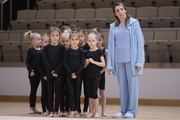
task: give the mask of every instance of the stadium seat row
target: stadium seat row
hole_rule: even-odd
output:
[[[34,30],[38,29],[42,30],[43,29],[47,29],[54,23],[58,26],[60,26],[66,24],[74,24],[81,28],[86,29],[90,28],[99,27],[103,29],[105,29],[109,28],[109,24],[115,21],[114,14],[111,8],[100,8],[98,9],[87,8],[83,9],[76,9],[78,10],[71,9],[49,10],[22,10],[18,11],[17,20],[11,21],[11,29],[14,30],[25,30],[30,29]],[[159,7],[161,8],[153,7],[142,7],[138,8],[128,7],[127,9],[129,13],[132,17],[136,17],[140,22],[142,28],[172,28],[174,27],[179,28],[180,26],[180,21],[179,23],[180,17],[180,8],[178,7],[171,6],[167,7]]]
[[[112,7],[114,3],[118,2],[122,2],[125,6],[130,7],[136,7],[153,6],[159,7],[166,6],[178,6],[180,5],[180,1],[176,0],[45,0],[41,1],[37,1],[36,7],[40,10],[41,9],[67,9],[67,8],[71,9],[88,8],[97,8]]]
[[[176,30],[163,30],[159,29],[161,30],[143,30],[143,32],[145,40],[145,47],[144,45],[145,51],[145,58],[146,62],[155,63],[159,63],[180,62],[180,29]],[[22,62],[26,61],[27,50],[31,47],[31,45],[30,41],[25,40],[23,36],[25,31],[9,31],[7,32],[0,32],[0,61],[3,62]],[[104,34],[105,38],[104,47],[107,48],[108,44],[108,38],[109,30],[107,29],[102,31]],[[42,35],[48,32],[49,31],[34,31],[32,32],[37,32],[41,34]],[[86,34],[90,32],[90,30],[86,30]]]

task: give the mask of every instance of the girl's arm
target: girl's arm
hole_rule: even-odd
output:
[[[86,68],[87,67],[89,63],[89,59],[85,59],[84,68]]]
[[[38,66],[38,69],[40,73],[43,77],[46,76],[46,72],[45,74],[42,67],[43,57],[42,59],[42,54],[38,54],[37,62]]]
[[[104,73],[107,67],[107,63],[108,51],[109,50],[105,49],[105,55],[106,59],[105,64],[105,68],[104,66],[100,72],[102,75],[103,71]]]
[[[47,58],[48,58],[47,53],[47,49],[48,45],[44,47],[43,53],[43,57],[45,65],[47,68],[48,69],[52,72],[54,71]]]
[[[84,55],[84,51],[83,50],[79,51],[81,52],[81,60],[80,58],[81,66],[80,64],[79,68],[75,73],[76,76],[78,76],[81,72],[83,69],[85,56]]]
[[[63,61],[64,65],[64,66],[66,70],[68,73],[69,74],[70,74],[71,76],[72,72],[68,64],[68,53],[69,49],[65,51],[64,58],[64,63]]]
[[[27,53],[26,66],[30,74],[33,70],[30,65],[30,61],[32,56],[31,55],[30,49],[31,50],[30,48]]]
[[[63,67],[64,56],[65,52],[65,48],[61,45],[60,44],[61,49],[59,50],[61,50],[60,54],[61,58],[61,62],[60,63],[54,71],[54,73],[58,74],[61,70],[63,68],[62,65]]]
[[[104,56],[102,54],[100,58],[101,62],[94,61],[92,58],[89,58],[89,60],[91,63],[96,65],[100,67],[105,67],[105,63]]]

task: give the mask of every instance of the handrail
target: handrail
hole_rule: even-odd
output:
[[[4,3],[5,3],[9,0],[4,0],[1,4],[1,30],[3,30],[3,7]]]

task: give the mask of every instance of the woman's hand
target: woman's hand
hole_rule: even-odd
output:
[[[107,69],[108,74],[111,75],[112,75],[113,71],[113,69]]]
[[[142,69],[142,68],[138,66],[136,66],[137,73],[138,72]]]

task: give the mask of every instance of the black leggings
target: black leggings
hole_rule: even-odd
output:
[[[84,105],[83,112],[87,112],[89,104],[89,97],[88,84],[87,80],[85,78],[85,71],[83,68],[81,79],[80,91],[81,91],[82,85],[83,82],[84,97]],[[78,112],[81,113],[81,108],[79,105],[79,109]],[[81,96],[81,95],[80,94],[80,96]]]
[[[48,99],[49,111],[51,112],[56,111],[54,112],[58,112],[59,104],[60,106],[61,101],[60,97],[62,93],[60,92],[62,92],[60,86],[61,88],[60,84],[61,78],[59,77],[54,77],[51,75],[47,75],[48,92]],[[55,99],[55,105],[53,110],[54,95],[54,90],[56,94]]]
[[[89,98],[97,99],[98,98],[98,94],[97,94],[100,80],[99,78],[95,79],[88,79],[88,86],[89,94]]]
[[[69,106],[72,112],[73,111],[78,111],[80,103],[80,87],[81,77],[79,76],[78,75],[76,79],[72,79],[71,76],[67,75],[67,84],[68,88],[69,102]]]
[[[48,91],[47,80],[43,80],[45,79],[42,77],[41,78],[41,99],[42,109],[43,113],[47,111],[45,110],[49,110],[48,105]]]
[[[62,81],[60,81],[61,88],[60,86],[62,93],[60,98],[61,100],[60,109],[62,112],[67,111],[69,111],[69,103],[68,94],[67,83],[67,79],[66,75],[63,75]]]
[[[101,77],[99,85],[99,89],[104,90],[105,90],[105,73],[104,71],[101,75]]]
[[[36,107],[36,95],[37,91],[40,81],[40,74],[39,76],[36,72],[35,75],[36,76],[30,77],[29,76],[30,84],[30,98],[29,96],[30,107]]]

